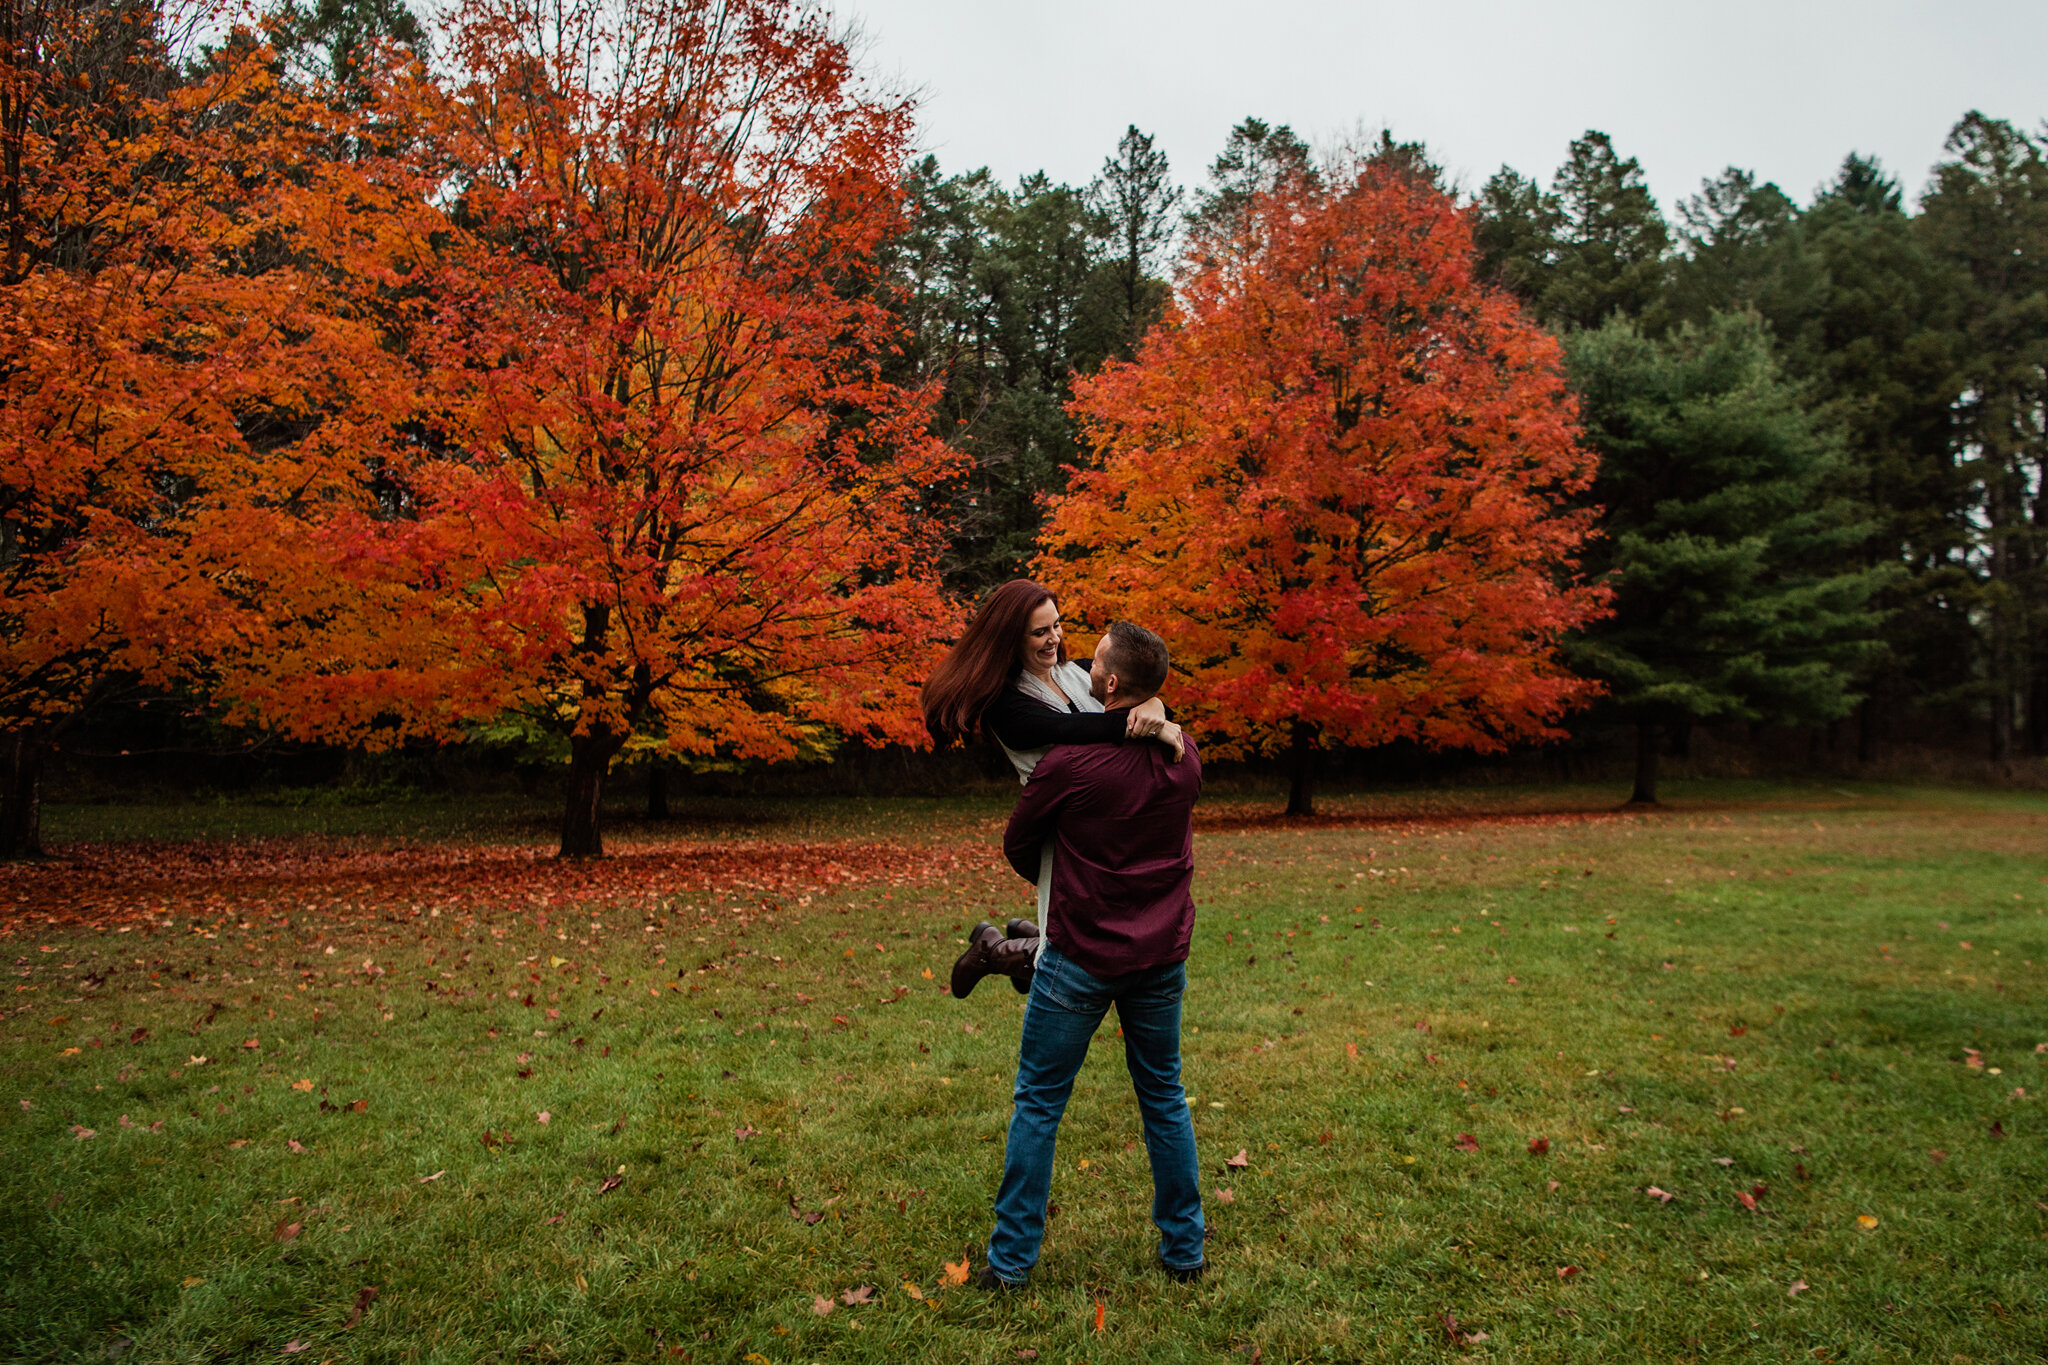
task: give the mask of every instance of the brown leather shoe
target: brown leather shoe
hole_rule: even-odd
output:
[[[992,959],[992,949],[1007,942],[1002,931],[986,920],[976,924],[971,932],[968,947],[956,961],[951,972],[950,991],[955,998],[965,998],[980,980],[998,970]]]

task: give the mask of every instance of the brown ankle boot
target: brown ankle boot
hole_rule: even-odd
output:
[[[1006,937],[1012,939],[1034,939],[1040,937],[1042,932],[1037,924],[1025,918],[1012,918],[1007,922]]]
[[[1029,937],[1009,937],[991,947],[990,953],[992,969],[1008,976],[1016,993],[1028,995],[1035,972],[1035,963],[1040,941],[1035,934]]]
[[[1001,930],[985,921],[976,924],[971,932],[968,947],[954,963],[950,979],[950,992],[956,998],[965,998],[982,978],[997,970],[992,961],[992,951],[996,946],[1007,942]]]

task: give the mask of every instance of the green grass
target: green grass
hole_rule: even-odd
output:
[[[253,844],[81,844],[75,865],[0,870],[13,985],[0,1026],[0,1149],[13,1171],[0,1205],[0,1354],[9,1359],[920,1361],[1199,1361],[2038,1360],[2048,1342],[2048,1052],[2048,802],[2036,797],[1859,787],[1691,784],[1659,815],[1593,815],[1614,792],[1512,792],[1336,800],[1337,819],[1293,829],[1226,801],[1205,810],[1185,1048],[1212,1233],[1208,1279],[1182,1288],[1155,1272],[1146,1162],[1111,1020],[1064,1123],[1046,1253],[1027,1294],[1000,1298],[940,1283],[945,1262],[982,1262],[1022,1007],[998,980],[959,1002],[937,992],[968,923],[1019,912],[1028,890],[997,865],[998,802],[744,803],[692,811],[671,830],[622,826],[601,872],[531,859],[545,813],[427,803],[332,824],[337,812],[56,810],[58,840],[246,833]],[[816,1314],[816,1299],[865,1286],[875,1302]],[[1443,1318],[1486,1340],[1453,1345]]]

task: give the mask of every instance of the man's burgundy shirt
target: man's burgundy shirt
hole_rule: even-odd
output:
[[[1194,742],[1186,740],[1184,757],[1176,764],[1165,746],[1156,743],[1057,745],[1037,764],[1009,821],[1003,846],[1011,866],[1034,885],[1039,877],[1041,841],[1051,838],[1055,849],[1046,935],[1053,946],[1092,974],[1109,977],[1183,961],[1188,955],[1194,920],[1191,812],[1200,788],[1201,762]]]

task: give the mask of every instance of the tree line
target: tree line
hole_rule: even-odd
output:
[[[1979,717],[1995,758],[2048,750],[2043,459],[2048,337],[2042,140],[1972,113],[1913,211],[1883,169],[1855,156],[1806,206],[1731,170],[1665,220],[1633,162],[1589,132],[1546,187],[1506,169],[1467,197],[1413,144],[1381,140],[1317,156],[1289,128],[1246,119],[1192,188],[1133,126],[1087,186],[955,172],[914,154],[911,106],[874,88],[821,16],[778,0],[475,0],[429,31],[396,0],[292,0],[250,28],[224,6],[13,0],[0,7],[0,385],[9,455],[0,483],[0,851],[33,853],[46,760],[111,701],[173,694],[240,731],[373,748],[475,742],[544,744],[566,761],[563,853],[598,854],[603,783],[621,758],[714,765],[828,755],[847,740],[916,742],[914,686],[980,590],[1024,571],[1046,577],[1087,622],[1126,612],[1165,630],[1213,752],[1291,754],[1294,810],[1311,809],[1319,753],[1397,741],[1487,751],[1560,736],[1574,714],[1638,727],[1638,797],[1654,800],[1656,756],[1703,722],[1859,722],[1864,739],[1932,717]]]

